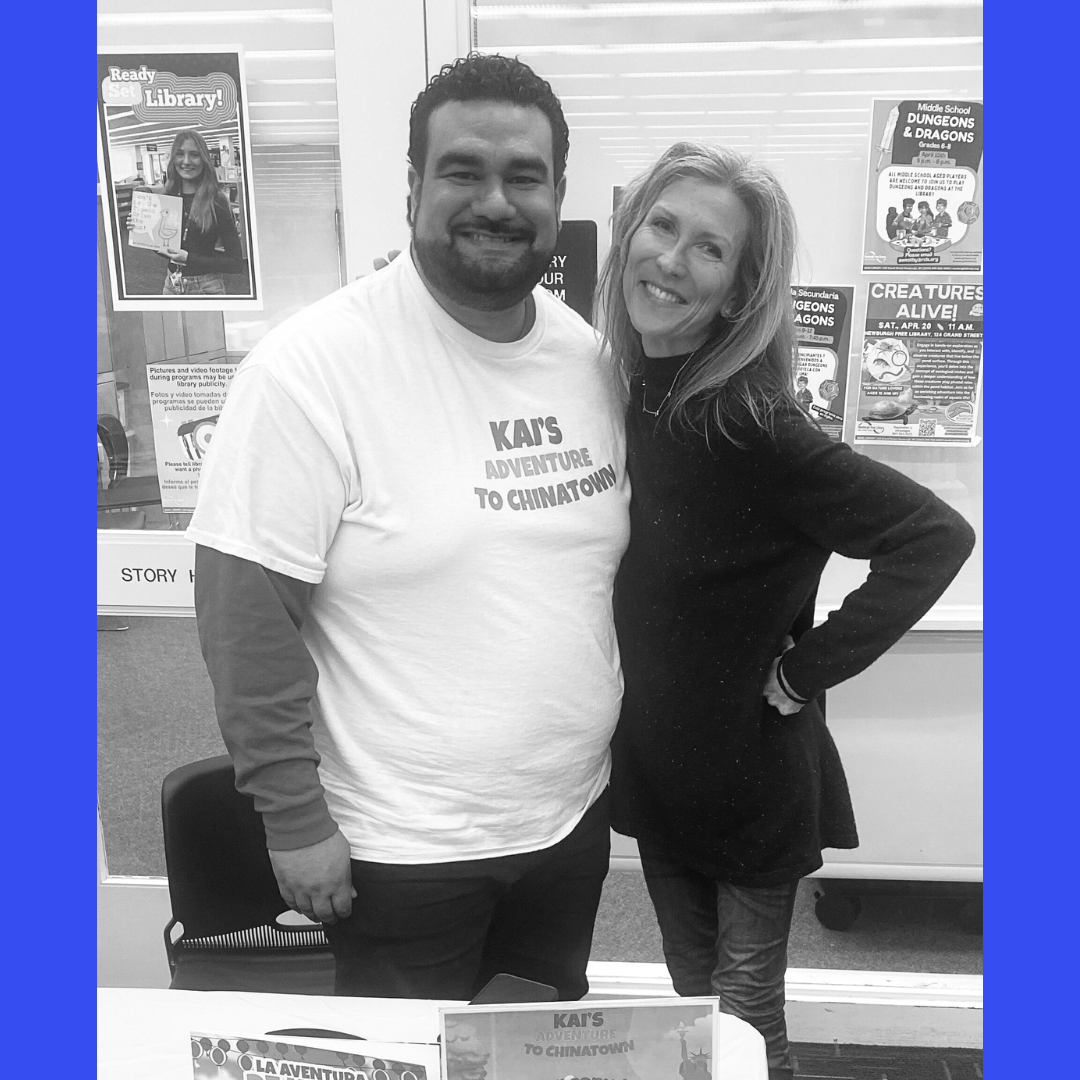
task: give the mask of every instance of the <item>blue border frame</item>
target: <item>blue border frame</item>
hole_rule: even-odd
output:
[[[95,380],[83,374],[96,347],[96,211],[93,187],[83,185],[96,174],[95,118],[82,97],[93,84],[95,13],[91,3],[60,0],[54,3],[14,5],[5,10],[9,115],[25,121],[9,139],[9,176],[5,229],[8,341],[7,577],[10,593],[6,654],[8,770],[4,786],[8,831],[4,847],[8,924],[5,935],[6,1019],[24,1047],[53,1047],[58,1026],[85,1064],[95,1037],[96,931],[96,814],[94,687],[96,515],[92,485],[85,482],[92,461],[85,429],[95,402]],[[58,194],[68,202],[56,219],[59,229],[44,228],[42,211]]]
[[[1070,877],[1077,780],[1072,634],[1064,616],[1076,610],[1074,507],[1077,442],[1069,424],[1053,420],[1039,402],[1068,402],[1073,372],[1043,375],[1043,358],[1071,352],[1076,305],[1068,206],[1075,188],[1075,140],[1067,134],[1077,68],[1074,7],[1058,1],[1023,10],[992,0],[985,9],[988,119],[986,197],[995,229],[987,230],[989,320],[985,362],[986,494],[986,655],[985,1060],[992,1076],[1065,1076],[1074,1073],[1072,986],[1076,952]],[[1014,231],[1007,223],[1020,206],[1038,206],[1031,227]]]

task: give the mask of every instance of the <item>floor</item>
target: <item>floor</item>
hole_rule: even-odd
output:
[[[213,714],[212,696],[201,657],[193,618],[133,618],[103,622],[129,626],[129,630],[99,632],[99,798],[109,870],[113,875],[164,876],[159,803],[161,780],[173,767],[224,752]],[[974,974],[982,973],[982,936],[963,932],[957,923],[955,901],[898,894],[865,897],[857,921],[846,931],[825,930],[814,915],[814,881],[803,881],[797,898],[789,956],[792,967]],[[641,876],[636,872],[614,871],[607,878],[594,940],[593,960],[663,963],[660,938]]]
[[[981,1050],[895,1047],[839,1046],[828,1044],[794,1044],[793,1052],[796,1080],[983,1080],[983,1055]]]
[[[799,885],[789,946],[789,966],[856,970],[933,972],[963,974],[982,974],[982,937],[962,931],[957,920],[957,902],[950,899],[899,895],[868,896],[863,899],[861,912],[851,928],[842,932],[824,929],[814,914],[816,882],[808,878]],[[614,870],[606,880],[594,936],[592,960],[663,963],[662,945],[645,886],[639,874]]]

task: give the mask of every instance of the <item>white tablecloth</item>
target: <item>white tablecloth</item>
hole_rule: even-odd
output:
[[[98,988],[98,1080],[193,1080],[189,1035],[192,1031],[253,1036],[281,1028],[310,1027],[334,1030],[374,1040],[392,1042],[435,1042],[439,1032],[438,1007],[465,1004],[461,1002],[376,998],[325,997],[231,992],[206,992],[151,989]],[[719,1029],[721,1053],[712,1070],[714,1080],[767,1080],[762,1036],[741,1020],[721,1014]],[[621,999],[619,1004],[631,1004],[634,999]],[[299,1036],[289,1041],[304,1042]]]

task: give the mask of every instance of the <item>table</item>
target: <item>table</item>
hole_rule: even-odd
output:
[[[307,1026],[335,1030],[382,1041],[401,1042],[435,1042],[439,1033],[439,1006],[461,1006],[464,1002],[376,998],[355,998],[227,992],[206,992],[152,989],[98,988],[98,1076],[103,1080],[193,1080],[189,1034],[194,1030],[228,1034],[259,1035],[276,1029]],[[764,1041],[756,1030],[737,1018],[721,1014],[719,1027],[721,1054],[713,1069],[713,1080],[767,1080]],[[620,999],[620,1004],[631,1004],[633,999]]]

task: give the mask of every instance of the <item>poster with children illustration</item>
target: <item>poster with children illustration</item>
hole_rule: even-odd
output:
[[[792,293],[797,342],[797,351],[793,390],[798,404],[834,441],[842,440],[843,432],[854,286],[818,286],[792,285]]]
[[[982,188],[983,108],[981,102],[948,100],[900,100],[877,99],[873,102],[862,272],[900,272],[981,273],[983,258]]]

